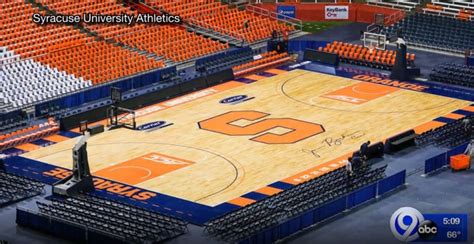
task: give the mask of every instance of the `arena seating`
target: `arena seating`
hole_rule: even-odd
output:
[[[263,53],[252,60],[254,61],[249,62],[239,65],[233,67],[234,74],[237,76],[240,76],[251,73],[274,66],[283,64],[287,62],[291,59],[287,53],[277,53],[275,50],[270,52]]]
[[[20,55],[15,54],[6,47],[0,47],[0,66],[8,63],[12,63],[20,61]]]
[[[179,27],[167,25],[156,25],[152,26],[147,26],[141,31],[122,36],[117,38],[119,41],[127,45],[165,57],[175,62],[179,62],[207,55],[224,50],[228,48],[228,44],[223,44],[219,42],[211,40],[187,31]]]
[[[44,185],[41,183],[22,177],[7,173],[1,170],[0,171],[0,207],[20,200],[34,196],[40,194],[43,190]]]
[[[470,21],[466,22],[461,20],[443,16],[437,16],[429,14],[417,13],[415,14],[406,16],[403,20],[382,30],[382,33],[386,34],[389,36],[394,36],[399,28],[403,30],[402,34],[406,42],[410,45],[437,50],[458,53],[463,53],[468,49],[474,49],[474,22]]]
[[[146,3],[151,6],[159,10],[161,9],[169,13],[182,16],[185,20],[190,21],[196,20],[199,23],[203,23],[207,26],[214,27],[225,30],[229,33],[234,33],[239,36],[243,36],[248,43],[254,43],[271,37],[272,32],[273,30],[282,31],[293,31],[294,27],[279,23],[271,18],[254,14],[245,10],[240,11],[236,8],[230,8],[227,6],[213,0],[182,2],[178,2],[171,0],[147,0]],[[244,22],[247,22],[248,27],[244,27]]]
[[[374,68],[390,70],[395,64],[396,52],[393,50],[371,50],[368,48],[361,45],[334,41],[333,43],[328,43],[325,48],[321,47],[317,50],[337,54],[339,55],[341,61],[347,63],[352,64],[372,67]],[[407,53],[407,59],[408,65],[413,65],[415,60],[415,54],[411,54]]]
[[[227,51],[224,53],[220,53],[206,58],[200,59],[196,61],[196,70],[200,72],[204,72],[213,73],[218,71],[236,66],[253,60],[253,52],[251,48],[247,47],[248,48],[243,48]]]
[[[474,10],[474,4],[469,2],[453,1],[444,2],[433,0],[432,3],[427,4],[425,8],[423,8],[423,12],[426,13],[449,16],[450,17],[455,18],[466,21],[470,21],[474,20],[473,12]]]
[[[86,88],[92,85],[91,81],[85,81],[81,78],[77,78],[73,75],[68,74],[64,71],[60,71],[56,68],[52,68],[49,66],[44,66],[39,63],[29,59],[12,63],[4,64],[0,72],[0,108],[17,108],[34,104],[49,99]]]
[[[180,62],[197,57],[207,55],[227,48],[229,46],[188,32],[184,29],[180,27],[171,25],[161,26],[156,25],[152,26],[142,24],[126,25],[95,24],[93,25],[85,25],[85,27],[105,39],[115,39],[133,47],[156,54],[156,55],[170,59],[175,62]],[[82,14],[86,13],[99,14],[120,14],[124,13],[136,16],[137,12],[114,2],[82,2],[80,1],[69,4],[69,3],[51,0],[42,0],[41,3],[49,8],[61,14]]]
[[[48,119],[48,121],[44,120],[33,121],[33,123],[23,127],[16,128],[12,130],[7,131],[3,131],[0,135],[0,151],[33,141],[37,140],[50,135],[57,133],[59,130],[59,125],[52,119]]]
[[[0,36],[3,36],[0,40],[0,46],[8,47],[10,50],[24,58],[28,57],[32,57],[47,53],[51,51],[80,43],[90,42],[92,38],[88,37],[80,32],[80,30],[66,25],[49,25],[41,26],[30,21],[34,13],[46,14],[45,12],[35,8],[30,4],[24,1],[2,1],[0,4],[0,14],[2,17],[0,20],[1,29],[0,30]]]
[[[111,15],[116,15],[125,14],[134,15],[138,13],[114,1],[66,1],[44,0],[36,1],[46,7],[58,14],[69,15],[82,15],[85,13]],[[132,31],[137,31],[143,29],[145,25],[135,25],[131,26],[124,24],[110,25],[112,24],[96,24],[90,25],[84,24],[86,28],[96,33],[103,38],[108,39],[128,33]]]
[[[459,119],[454,122],[423,133],[416,138],[416,143],[420,146],[433,145],[445,146],[451,148],[455,147],[467,142],[472,139],[474,139],[474,135],[473,131],[474,127],[474,115],[470,115],[463,118]]]
[[[373,0],[366,0],[367,4],[372,5],[387,7],[401,9],[408,11],[412,11],[413,10],[420,4],[419,1],[415,0],[416,1],[408,0],[397,0],[393,1]]]
[[[164,67],[164,63],[132,52],[123,48],[99,42],[92,42],[93,37],[89,37],[73,27],[65,25],[49,25],[41,26],[36,24],[31,21],[32,14],[36,12],[42,12],[38,9],[35,9],[32,4],[24,2],[17,2],[13,3],[2,3],[2,14],[8,17],[0,19],[0,24],[8,27],[0,33],[5,37],[0,40],[0,46],[6,46],[15,53],[19,54],[23,57],[35,57],[35,60],[54,68],[65,71],[69,74],[73,74],[86,80],[91,80],[94,84],[98,84],[125,76],[152,69]],[[59,92],[53,90],[53,95],[59,95]],[[70,89],[67,86],[60,89]],[[107,2],[104,6],[108,6]]]
[[[89,44],[77,46],[46,54],[36,58],[40,62],[65,71],[78,77],[81,77],[86,80],[91,80],[93,85],[99,84],[133,74],[164,67],[164,63],[151,58],[146,57],[114,45],[103,42],[94,42]]]
[[[272,196],[261,201],[258,201],[252,204],[206,223],[205,230],[208,233],[222,240],[233,242],[241,240],[257,232],[282,222],[286,219],[301,213],[309,209],[315,208],[352,190],[374,182],[384,177],[385,166],[372,170],[367,167],[362,167],[355,170],[352,176],[349,176],[344,168],[340,168],[334,171],[330,172]]]
[[[448,64],[443,64],[437,67],[435,67],[430,75],[430,79],[434,81],[450,84],[468,87],[474,87],[474,67],[459,64],[447,63]]]
[[[14,128],[21,127],[23,127],[27,125],[29,121],[27,120],[25,115],[21,113],[17,112],[12,112],[14,113],[3,114],[0,117],[0,133],[5,133],[5,131],[10,130]]]
[[[75,197],[69,197],[65,199],[57,197],[50,200],[52,201],[37,202],[37,206],[39,210],[38,214],[59,222],[63,223],[63,225],[86,229],[99,235],[110,238],[109,242],[113,240],[129,243],[156,243],[161,242],[182,234],[187,231],[187,223],[180,220],[133,206],[88,195],[80,195]]]

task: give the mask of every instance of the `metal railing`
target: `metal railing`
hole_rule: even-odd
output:
[[[232,6],[240,6],[242,5],[251,3],[251,1],[249,0],[228,0],[227,3]]]
[[[367,4],[372,5],[387,7],[409,11],[413,11],[420,3],[419,1],[404,1],[400,0],[396,1],[373,0],[366,0]]]
[[[387,25],[391,25],[403,19],[405,16],[406,15],[405,12],[401,11],[400,11],[385,17],[384,21],[384,25],[389,26]]]
[[[267,17],[292,25],[297,29],[302,30],[303,26],[303,22],[299,19],[291,17],[275,12],[271,11],[267,9],[258,7],[254,5],[248,5],[246,6],[246,10],[255,14],[260,15]]]
[[[389,16],[385,16],[384,21],[384,26],[388,26],[394,24],[399,21],[405,18],[405,12],[401,11],[399,11]],[[367,26],[367,32],[374,33],[378,33],[379,29],[380,31],[380,26],[376,23],[372,23],[371,25]]]
[[[450,18],[458,19],[459,15],[459,13],[455,13],[443,11],[428,9],[429,8],[424,8],[423,11],[424,14],[427,14],[441,16],[452,17]],[[466,16],[466,18],[470,21],[474,21],[474,16],[470,15],[472,16]]]
[[[213,36],[220,37],[223,41],[232,42],[232,44],[237,44],[244,45],[245,39],[241,34],[213,25],[211,25],[203,21],[196,19],[204,15],[200,10],[203,6],[196,6],[187,9],[187,11],[196,13],[196,15],[190,18],[184,19],[183,23],[189,27],[203,32],[207,32]],[[150,6],[142,2],[141,5],[145,6],[149,9],[162,13],[164,10],[159,10],[152,6]],[[179,14],[173,12],[172,14]]]
[[[322,3],[352,3],[352,0],[351,0],[340,2],[340,0],[305,0],[301,0],[303,1],[299,1],[299,3],[304,4]],[[275,0],[274,3],[285,3],[285,1],[279,0]],[[254,3],[262,3],[262,0],[253,0]],[[265,1],[266,4],[269,1]]]
[[[242,44],[246,41],[243,35],[239,33],[216,26],[208,24],[208,23],[192,18],[187,20],[187,24],[194,28],[203,29],[211,34],[219,36],[223,36],[229,38],[231,38]]]

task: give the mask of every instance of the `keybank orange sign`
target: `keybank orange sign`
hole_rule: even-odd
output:
[[[290,118],[265,118],[271,114],[255,111],[231,111],[206,120],[198,122],[199,128],[205,130],[232,136],[256,136],[249,139],[249,140],[267,144],[291,144],[308,138],[323,133],[325,130],[322,125],[313,123]],[[282,134],[277,134],[269,132],[268,131],[276,128],[282,128],[290,130],[289,132]],[[240,120],[254,121],[256,122],[243,126],[231,124]]]

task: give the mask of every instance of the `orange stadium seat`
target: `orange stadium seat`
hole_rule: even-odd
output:
[[[13,1],[9,3],[2,3],[0,11],[1,18],[0,23],[2,27],[0,30],[0,35],[3,37],[0,40],[0,46],[8,46],[10,50],[11,50],[25,58],[31,57],[43,54],[49,51],[51,47],[59,45],[66,42],[75,41],[89,42],[93,39],[81,33],[78,29],[74,29],[72,26],[58,25],[51,25],[41,26],[36,24],[31,21],[31,16],[35,13],[47,14],[45,12],[34,8],[33,5],[18,1]]]
[[[246,11],[240,11],[235,8],[231,9],[228,6],[212,0],[206,0],[197,2],[178,2],[171,0],[147,0],[146,3],[157,9],[163,9],[170,13],[180,15],[183,19],[196,20],[211,27],[217,27],[217,29],[222,29],[239,36],[243,36],[247,42],[252,43],[269,38],[274,30],[283,32],[295,30],[294,27],[279,23],[273,19]]]
[[[327,44],[325,48],[321,47],[317,50],[336,54],[345,62],[354,63],[356,64],[371,66],[385,69],[389,69],[394,66],[395,62],[396,52],[393,50],[371,50],[364,46],[355,44],[345,43],[335,41]],[[407,60],[409,64],[413,64],[415,60],[415,54],[411,54],[407,53]]]
[[[124,35],[118,38],[119,41],[134,47],[163,56],[175,62],[181,62],[186,60],[224,50],[228,48],[228,44],[223,44],[219,42],[210,40],[186,31],[179,27],[167,25],[154,26],[146,26],[143,31],[137,33],[133,33],[129,35]]]
[[[171,60],[174,62],[180,62],[197,57],[206,55],[229,48],[228,44],[224,44],[187,32],[184,28],[170,25],[162,26],[149,26],[142,24],[135,24],[130,26],[125,24],[114,25],[106,24],[85,25],[84,26],[105,39],[115,39],[128,45],[157,55]],[[138,13],[113,1],[104,2],[98,1],[76,1],[69,3],[53,0],[41,0],[40,2],[59,13],[81,15],[85,13],[98,14],[112,14],[116,15],[124,13],[131,15],[135,15]]]
[[[275,51],[265,53],[261,54],[261,58],[250,62],[245,63],[241,65],[234,66],[233,69],[234,72],[237,76],[246,74],[254,72],[258,70],[268,68],[272,66],[274,66],[278,64],[282,64],[290,60],[290,58],[287,53],[280,53],[280,54]]]
[[[0,136],[0,150],[4,150],[10,148],[23,144],[40,139],[41,138],[57,133],[59,131],[59,127],[57,123],[53,120],[49,118],[49,123],[40,125],[38,124],[32,125],[28,127],[23,128],[1,135]]]
[[[37,58],[39,62],[53,66],[65,71],[92,81],[94,84],[98,84],[125,76],[153,69],[164,67],[164,63],[126,50],[103,42],[95,42],[85,45],[76,46],[72,48],[60,50],[56,52],[44,55]]]
[[[85,13],[111,15],[117,15],[122,14],[135,15],[138,13],[113,1],[68,1],[46,0],[42,0],[38,2],[57,12],[66,15],[82,15]],[[131,31],[136,31],[143,29],[143,25],[139,25],[131,26],[124,24],[113,25],[107,24],[94,24],[92,25],[86,25],[87,28],[103,37],[107,39],[122,35]]]

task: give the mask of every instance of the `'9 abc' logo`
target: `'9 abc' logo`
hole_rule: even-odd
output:
[[[409,207],[403,207],[394,212],[394,213],[391,217],[390,222],[390,226],[392,233],[397,239],[401,241],[408,242],[413,241],[419,238],[425,240],[429,240],[433,238],[437,234],[438,230],[436,225],[433,221],[429,220],[425,220],[422,214],[416,209]]]
[[[437,226],[433,221],[429,220],[425,220],[419,225],[418,230],[418,234],[422,240],[429,240],[433,239],[436,235],[438,231]]]

